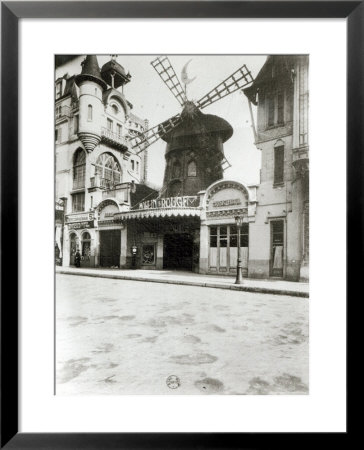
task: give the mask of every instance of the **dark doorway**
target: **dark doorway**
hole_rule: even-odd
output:
[[[120,266],[120,254],[121,238],[121,234],[120,230],[111,230],[107,231],[100,231],[100,266],[105,267]]]
[[[164,234],[164,241],[163,266],[164,269],[171,269],[192,270],[193,241],[192,235],[185,233],[180,234]]]

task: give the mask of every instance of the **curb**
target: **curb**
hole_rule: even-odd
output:
[[[234,284],[230,285],[206,282],[179,280],[152,279],[145,277],[135,277],[124,275],[120,275],[80,272],[73,272],[62,270],[57,270],[56,274],[84,276],[97,278],[101,278],[125,280],[159,283],[203,287],[233,290],[256,293],[291,296],[296,297],[309,298],[309,293],[300,291],[295,291],[247,286]]]

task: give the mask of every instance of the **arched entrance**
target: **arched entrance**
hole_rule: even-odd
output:
[[[81,249],[82,263],[81,263],[83,267],[90,267],[91,247],[91,237],[89,233],[88,232],[84,232],[82,236],[82,238],[81,245],[82,245]]]
[[[75,233],[72,233],[70,236],[70,265],[74,265],[75,264],[74,259],[77,249],[77,237]]]

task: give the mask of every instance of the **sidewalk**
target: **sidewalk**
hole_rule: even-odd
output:
[[[242,285],[234,285],[235,277],[231,277],[208,275],[203,275],[185,271],[155,270],[124,270],[114,269],[64,267],[56,266],[56,273],[74,275],[138,281],[186,285],[224,289],[239,290],[249,292],[263,293],[301,297],[309,298],[309,283],[293,282],[281,280],[267,280],[249,279],[245,278]]]

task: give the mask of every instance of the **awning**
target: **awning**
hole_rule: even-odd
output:
[[[122,212],[114,214],[114,222],[115,222],[133,219],[164,218],[162,217],[200,217],[201,209],[192,207],[190,208],[165,208],[149,209],[130,211]]]

